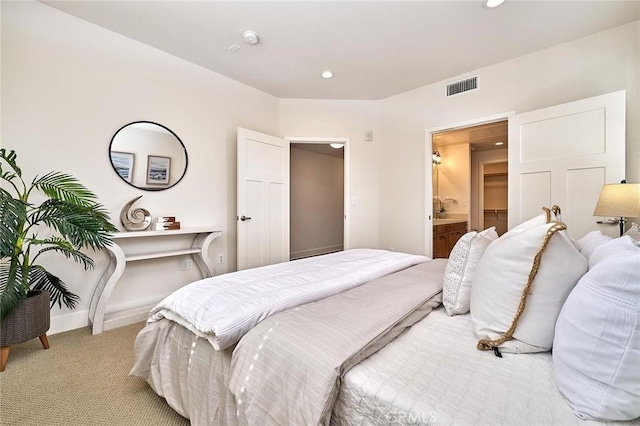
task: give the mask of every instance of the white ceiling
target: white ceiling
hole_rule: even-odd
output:
[[[640,1],[541,1],[511,0],[494,10],[483,9],[481,1],[215,1],[55,1],[43,1],[43,3],[164,51],[281,98],[344,99],[381,99],[455,76],[461,76],[474,70],[640,19]],[[253,46],[244,43],[241,36],[245,30],[253,30],[260,36],[260,43]],[[331,81],[320,78],[320,72],[331,69],[336,75]],[[237,53],[227,49],[233,44],[241,46]]]
[[[506,149],[508,146],[508,121],[504,121],[496,122],[434,134],[432,138],[434,149],[438,149],[444,146],[465,143],[469,143],[474,151],[487,151],[499,149]],[[502,142],[502,145],[496,146],[496,142]]]

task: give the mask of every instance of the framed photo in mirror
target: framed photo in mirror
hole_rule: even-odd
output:
[[[169,157],[149,155],[147,158],[147,184],[152,185],[169,185],[169,179],[171,162],[171,158]]]
[[[135,154],[127,152],[111,151],[111,161],[115,170],[121,178],[127,182],[132,183],[132,176],[134,168]]]

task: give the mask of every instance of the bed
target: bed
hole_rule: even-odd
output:
[[[135,345],[135,363],[131,374],[146,380],[155,392],[166,399],[169,405],[196,425],[248,425],[315,424],[350,425],[521,424],[525,425],[621,424],[581,419],[556,384],[553,354],[548,351],[524,354],[507,353],[510,345],[498,345],[505,353],[478,350],[478,331],[469,312],[453,315],[441,304],[451,293],[441,291],[452,271],[454,260],[412,257],[409,262],[364,276],[340,289],[316,298],[274,309],[254,322],[241,336],[222,345],[208,334],[178,318],[154,309],[147,325],[138,335]],[[471,249],[481,233],[476,233],[470,238],[462,238],[460,245]],[[640,370],[626,374],[627,381],[640,381]],[[349,251],[321,261],[340,262],[340,256],[353,254]],[[546,219],[545,226],[564,231]],[[640,257],[640,244],[630,248]],[[631,395],[632,401],[640,402],[640,395]],[[636,418],[623,424],[640,424]],[[580,245],[572,240],[570,251]],[[535,221],[530,227],[544,226]],[[483,242],[483,251],[491,245]],[[631,340],[637,343],[637,332]],[[523,337],[517,333],[514,342]],[[472,263],[465,257],[466,267]],[[465,293],[458,288],[456,295]]]
[[[299,307],[355,290],[364,285],[430,261],[426,257],[382,250],[357,249],[228,274],[197,282],[179,290],[160,303],[151,311],[148,323],[135,340],[135,359],[131,374],[146,380],[157,394],[165,398],[170,406],[194,424],[237,424],[235,398],[229,391],[228,384],[230,377],[232,355],[237,342],[244,333],[278,314],[293,311]],[[436,278],[433,291],[423,297],[427,299],[440,293],[440,287]],[[209,308],[218,303],[224,299],[227,303],[215,310]],[[435,273],[441,275],[445,265],[441,261]],[[303,294],[296,291],[303,287],[307,289]],[[275,293],[277,298],[268,298]]]

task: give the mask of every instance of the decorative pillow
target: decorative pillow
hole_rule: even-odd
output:
[[[468,313],[470,306],[470,297],[471,287],[477,264],[490,243],[498,238],[495,227],[491,227],[479,233],[475,231],[468,232],[457,241],[449,257],[445,271],[443,289],[443,304],[447,313],[449,316]]]
[[[551,220],[550,213],[551,211],[547,212],[548,209],[542,208],[546,212],[542,214],[528,220],[518,225],[506,232],[503,236],[509,236],[532,228],[538,226],[546,224]]]
[[[516,226],[503,235],[512,235],[532,228],[537,226],[546,224],[552,221],[552,213],[556,220],[561,221],[560,214],[561,209],[555,204],[551,209],[544,207],[540,208],[545,212],[528,220]]]
[[[640,228],[638,224],[633,222],[632,221],[632,225],[630,229],[623,235],[628,236],[629,236],[635,240],[640,242]]]
[[[565,233],[566,226],[560,222],[551,222],[509,235],[505,234],[488,246],[477,267],[475,279],[471,291],[471,317],[476,335],[481,339],[477,348],[486,350],[497,347],[502,351],[519,353],[549,351],[552,346],[556,319],[566,298],[579,279],[587,271],[587,261],[578,251]]]
[[[577,241],[580,251],[585,257],[588,260],[590,256],[596,248],[600,245],[612,240],[612,237],[602,234],[602,232],[598,230],[588,233]]]
[[[553,357],[554,373],[559,390],[563,393],[577,416],[583,419],[612,420],[630,420],[640,417],[640,243],[627,235],[600,245],[590,258],[590,269],[580,280],[567,299],[558,318],[553,347]]]

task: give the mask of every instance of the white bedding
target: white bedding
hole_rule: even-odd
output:
[[[353,366],[391,341],[403,331],[425,316],[441,303],[442,285],[446,259],[436,259],[369,282],[343,293],[272,316],[255,327],[240,340],[233,353],[229,388],[238,402],[240,424],[255,425],[311,425],[328,424],[332,408],[339,390],[340,377]]]
[[[504,354],[502,359],[489,352],[476,350],[477,338],[474,334],[469,315],[448,317],[441,306],[380,351],[355,366],[345,375],[331,420],[332,425],[352,426],[359,425],[532,425],[617,425],[621,424],[584,421],[577,418],[556,387],[553,375],[551,353],[519,354]],[[640,424],[638,420],[622,424]]]
[[[183,326],[199,336],[207,339],[217,350],[224,349],[238,342],[241,337],[262,320],[278,312],[303,304],[319,300],[352,288],[374,279],[426,261],[427,257],[383,250],[365,249],[354,249],[326,255],[250,269],[197,281],[178,290],[163,300],[150,312],[149,323],[167,318]]]
[[[575,416],[555,385],[550,352],[522,355],[504,354],[504,359],[476,349],[477,340],[468,315],[448,317],[442,308],[438,308],[376,353],[355,366],[344,375],[330,422],[335,426],[410,425],[603,425],[608,424],[581,420]],[[222,350],[215,350],[205,336],[159,315],[146,326],[135,340],[135,362],[131,374],[142,378],[179,413],[190,418],[192,425],[233,425],[238,423],[236,402],[229,389],[230,367],[234,345]],[[230,274],[220,286],[230,290],[236,274]],[[275,268],[281,281],[296,280],[284,271]],[[610,425],[630,424],[640,425],[639,420]],[[319,276],[326,271],[317,270],[315,275]],[[344,272],[348,265],[338,265]]]
[[[237,425],[235,398],[228,390],[229,367],[234,346],[223,350],[216,351],[207,340],[199,337],[189,330],[171,321],[164,319],[147,325],[137,336],[134,347],[134,364],[129,375],[138,377],[148,382],[155,393],[164,398],[170,406],[181,415],[189,419],[192,426]]]

